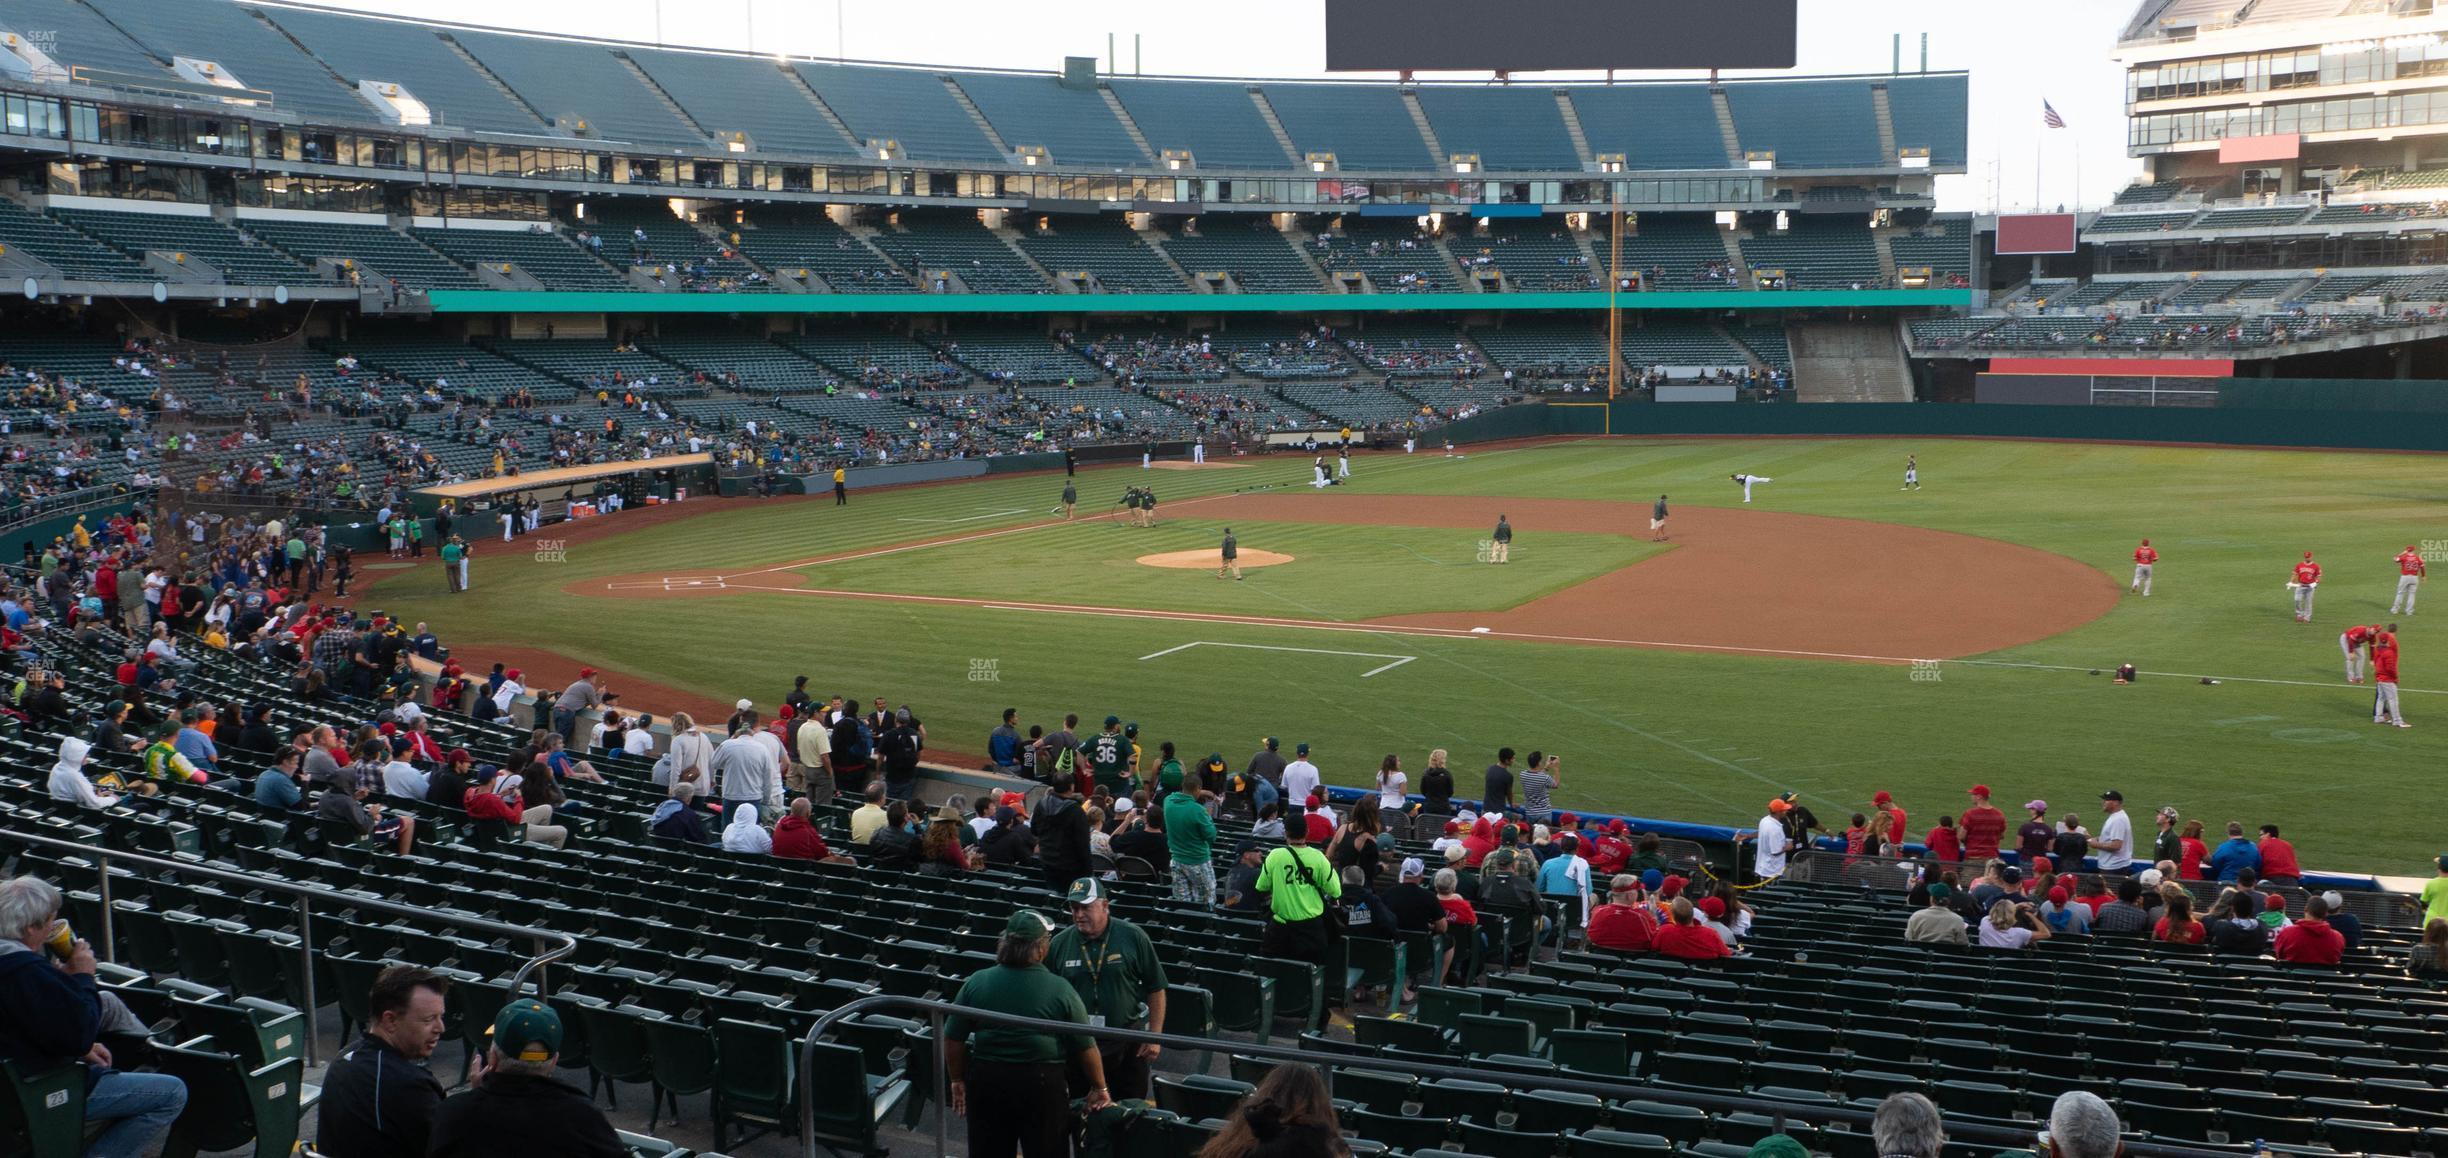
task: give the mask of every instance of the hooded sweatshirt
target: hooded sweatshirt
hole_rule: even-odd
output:
[[[101,809],[116,803],[117,797],[103,797],[82,770],[90,750],[89,742],[71,737],[62,739],[58,752],[58,760],[49,776],[49,791],[54,799],[74,803],[86,808]]]

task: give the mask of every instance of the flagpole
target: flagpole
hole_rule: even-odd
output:
[[[2033,213],[2043,212],[2045,208],[2042,192],[2044,165],[2044,149],[2046,137],[2046,129],[2035,142],[2035,171],[2034,200],[2032,206]]]

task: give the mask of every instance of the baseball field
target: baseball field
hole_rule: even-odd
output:
[[[1350,484],[1314,490],[1302,455],[1143,471],[1135,464],[1081,471],[1078,518],[1059,518],[1059,473],[813,498],[686,502],[477,546],[472,592],[449,596],[431,565],[378,574],[365,603],[432,625],[474,671],[504,659],[558,689],[582,662],[604,669],[632,704],[718,712],[743,695],[769,710],[803,673],[815,692],[912,705],[938,754],[978,754],[1003,707],[1052,730],[1065,712],[1137,721],[1150,756],[1169,739],[1187,762],[1216,750],[1238,767],[1264,735],[1310,744],[1330,783],[1362,786],[1390,751],[1416,779],[1430,748],[1447,748],[1466,796],[1499,746],[1563,753],[1559,805],[1748,826],[1773,792],[1797,789],[1820,815],[1840,820],[1885,788],[1910,812],[1916,834],[1984,781],[2007,809],[2038,797],[2097,826],[2099,792],[2120,789],[2142,830],[2162,803],[2219,831],[2228,820],[2279,824],[2312,867],[2421,875],[2443,847],[2431,795],[2448,739],[2446,592],[2419,617],[2388,614],[2401,549],[2448,550],[2448,471],[2422,456],[1987,441],[1615,439],[1356,458]],[[2338,636],[2350,624],[2401,622],[2405,730],[2373,725],[2371,690],[2344,684]],[[2306,549],[2325,566],[2312,624],[2295,622],[2285,581]],[[1229,581],[1202,564],[1230,526],[1244,556],[1289,556]],[[2147,536],[2161,554],[2149,599],[2127,593],[2134,547]],[[1156,489],[1158,526],[1127,526],[1118,498],[1132,484]],[[1508,564],[1483,562],[1497,514],[1515,530]],[[1672,508],[1665,542],[1651,541],[1650,507],[1662,492]],[[1923,490],[1899,490],[1907,453],[1917,455]],[[1745,506],[1733,472],[1765,476]]]

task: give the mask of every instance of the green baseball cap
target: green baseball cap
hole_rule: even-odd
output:
[[[525,1061],[545,1061],[560,1053],[563,1037],[563,1026],[560,1018],[550,1007],[535,999],[519,999],[506,1004],[497,1016],[493,1028],[493,1043],[505,1056]]]
[[[1083,877],[1073,882],[1069,887],[1066,897],[1067,904],[1074,906],[1090,904],[1109,899],[1101,881],[1093,877]]]
[[[1054,925],[1049,919],[1039,912],[1024,909],[1016,912],[1009,918],[1004,930],[1004,935],[1034,940],[1043,939],[1051,935]]]
[[[1943,900],[1952,895],[1952,888],[1944,882],[1930,882],[1927,887],[1928,895],[1934,900]]]

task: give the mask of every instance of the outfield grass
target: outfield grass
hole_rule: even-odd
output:
[[[388,611],[433,622],[446,639],[530,645],[716,697],[773,701],[802,673],[820,690],[913,703],[943,747],[976,752],[1003,706],[1019,706],[1027,723],[1119,713],[1192,757],[1219,750],[1238,764],[1264,733],[1313,742],[1330,782],[1360,785],[1389,751],[1416,774],[1429,747],[1448,747],[1468,793],[1496,746],[1564,752],[1562,804],[1748,825],[1772,791],[1798,788],[1824,817],[1862,807],[1875,789],[1893,790],[1919,830],[1985,781],[2010,805],[2036,795],[2096,821],[2098,792],[2118,787],[2139,817],[2166,802],[2210,824],[2279,822],[2313,866],[2415,874],[2447,844],[2425,806],[2433,768],[2448,749],[2448,659],[2439,656],[2448,592],[2402,630],[2406,708],[2415,730],[2373,727],[2367,690],[2341,685],[2336,633],[2385,616],[2399,548],[2448,536],[2448,467],[2432,457],[1993,442],[1621,440],[1439,457],[1362,459],[1356,486],[1376,493],[1648,500],[1665,490],[1683,507],[1739,503],[1729,472],[1768,474],[1755,506],[1987,535],[2084,559],[2125,584],[2135,540],[2147,534],[2162,553],[2155,594],[2054,638],[1940,667],[1933,682],[1897,666],[1181,622],[743,592],[648,603],[564,595],[565,584],[599,576],[754,569],[947,534],[994,537],[809,569],[810,584],[1040,601],[1332,617],[1510,605],[1648,551],[1646,541],[1524,530],[1516,546],[1558,569],[1434,567],[1465,549],[1445,532],[1375,527],[1239,528],[1243,542],[1302,557],[1239,585],[1127,563],[1139,553],[1212,545],[1194,497],[1306,476],[1307,461],[1287,458],[1250,469],[1154,475],[1171,515],[1152,532],[1095,524],[1012,531],[1044,517],[1061,480],[1033,475],[853,496],[853,505],[732,503],[678,523],[576,546],[556,565],[490,544],[477,559],[477,591],[446,599],[420,573],[377,588]],[[2292,623],[2282,583],[2304,549],[2328,566],[2315,626]],[[1146,476],[1127,467],[1082,474],[1084,509]],[[2133,661],[2146,677],[2128,688],[2085,672]],[[1925,491],[1897,492],[1906,452],[1919,454]],[[1142,661],[1140,657],[1197,640],[1299,650],[1197,647]],[[1364,679],[1379,655],[1418,658]],[[1898,558],[1896,583],[1932,581]],[[1362,536],[1370,548],[1337,556],[1336,542]],[[1427,558],[1388,561],[1398,542]],[[2214,688],[2166,672],[2220,676]]]

